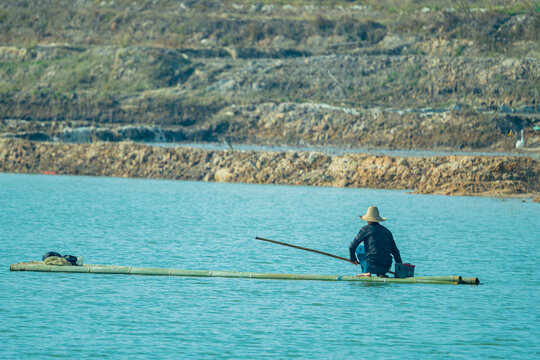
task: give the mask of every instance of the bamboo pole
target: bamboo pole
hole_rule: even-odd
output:
[[[298,249],[299,249],[316,253],[331,257],[349,262],[353,264],[355,264],[355,263],[346,258],[335,255],[317,250],[299,246],[282,242],[274,240],[264,238],[260,237],[255,237],[255,239],[259,240],[273,243]]]
[[[339,256],[324,252],[317,250],[299,246],[274,240],[259,237],[255,237],[255,239],[264,241],[277,244],[294,248],[312,252],[324,255],[338,259],[346,261],[352,264],[356,265],[359,264],[354,262],[349,259]],[[387,272],[392,274],[395,275],[395,272],[388,270]]]
[[[462,282],[462,277],[460,276],[425,276],[420,278],[438,281],[443,281],[458,282],[456,283]]]
[[[480,281],[478,277],[462,277],[461,280],[463,284],[478,285],[480,284]]]
[[[461,277],[457,276],[445,276],[398,278],[361,277],[351,276],[300,274],[262,273],[252,272],[222,271],[192,270],[157,268],[101,265],[63,266],[46,265],[42,262],[34,262],[30,263],[18,263],[10,265],[10,271],[60,272],[71,273],[116,274],[137,275],[172,276],[193,277],[210,277],[233,278],[270,279],[293,280],[343,281],[351,281],[375,283],[411,283],[434,284],[479,284],[469,279],[478,279],[476,278],[465,278],[467,282],[463,281]]]

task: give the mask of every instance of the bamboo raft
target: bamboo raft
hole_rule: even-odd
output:
[[[198,277],[241,278],[258,279],[301,280],[336,281],[354,281],[370,283],[407,283],[438,284],[450,284],[455,285],[462,284],[477,285],[481,283],[477,277],[445,276],[427,276],[421,277],[399,278],[364,277],[348,276],[328,275],[265,273],[248,272],[226,271],[190,270],[158,268],[102,265],[94,265],[88,264],[80,266],[66,266],[48,265],[42,262],[23,262],[10,265],[10,271],[56,272],[73,273],[112,274],[165,276]]]

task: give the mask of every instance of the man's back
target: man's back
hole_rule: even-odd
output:
[[[373,222],[363,227],[358,234],[351,246],[355,248],[362,242],[364,242],[366,257],[366,261],[373,266],[388,268],[392,265],[392,254],[398,263],[402,262],[399,251],[391,233],[387,228],[376,222]]]

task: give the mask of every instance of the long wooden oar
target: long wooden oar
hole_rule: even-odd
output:
[[[343,260],[356,265],[355,263],[346,258],[335,255],[320,251],[308,248],[298,246],[273,240],[268,239],[259,237],[255,237],[255,239],[265,241],[295,248],[308,251],[317,253],[331,257],[338,259]]]
[[[335,255],[328,253],[312,249],[290,244],[277,241],[259,237],[255,237],[255,239],[269,242],[294,248],[295,248],[312,252],[324,255],[338,259],[346,261],[355,265],[358,265],[346,258]],[[388,271],[388,273],[395,274],[394,272],[390,271]]]

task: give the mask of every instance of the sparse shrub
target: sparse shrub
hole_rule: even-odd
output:
[[[255,22],[250,22],[245,28],[247,43],[251,44],[263,38],[264,37],[262,33],[260,24]]]
[[[0,9],[0,24],[5,22],[8,19],[9,13],[6,9]]]
[[[455,49],[454,54],[456,57],[460,57],[463,53],[463,51],[464,51],[466,47],[464,45],[460,45]]]
[[[322,35],[328,35],[333,32],[335,26],[333,21],[329,20],[325,17],[321,15],[317,15],[313,22],[316,32]]]
[[[131,45],[132,43],[132,39],[130,34],[126,32],[118,35],[117,36],[117,40],[118,46],[125,48]]]

